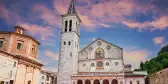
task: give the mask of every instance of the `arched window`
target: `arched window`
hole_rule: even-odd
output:
[[[79,32],[78,25],[77,21],[76,23],[76,27],[77,33]]]
[[[31,84],[31,81],[29,79],[28,84]]]
[[[132,81],[130,81],[130,84],[132,84]]]
[[[137,84],[140,84],[140,81],[138,79]]]
[[[95,58],[104,58],[104,50],[101,48],[97,48],[95,52]]]
[[[69,31],[72,31],[72,20],[70,20],[69,23],[70,23],[69,26]]]
[[[69,21],[65,21],[65,32],[67,32],[68,22]]]

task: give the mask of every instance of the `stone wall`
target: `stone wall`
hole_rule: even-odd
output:
[[[150,84],[167,84],[168,82],[168,68],[165,69],[153,74],[152,75],[149,80],[150,82]]]

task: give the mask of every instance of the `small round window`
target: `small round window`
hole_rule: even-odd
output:
[[[101,46],[102,42],[101,44],[101,41],[98,41],[97,45],[100,46]]]
[[[109,62],[106,62],[106,66],[109,66]]]
[[[94,66],[96,65],[93,63],[91,63],[92,68]]]
[[[112,47],[108,45],[106,48],[108,49],[106,50],[110,50],[111,48]]]
[[[115,62],[116,67],[118,64],[118,62]]]
[[[86,66],[85,62],[83,65],[84,66]]]

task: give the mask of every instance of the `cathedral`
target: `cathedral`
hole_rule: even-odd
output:
[[[131,70],[131,65],[129,64],[124,64],[123,54],[123,50],[122,48],[104,40],[100,38],[99,38],[91,43],[89,45],[82,49],[80,49],[80,23],[82,22],[75,9],[75,5],[74,0],[71,0],[70,5],[66,14],[61,15],[62,17],[62,27],[60,41],[60,47],[59,60],[58,67],[57,84],[145,84],[145,80],[146,74],[140,71],[139,72]]]

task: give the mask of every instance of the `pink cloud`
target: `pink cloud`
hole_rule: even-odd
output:
[[[133,21],[129,21],[125,22],[126,21],[123,22],[121,22],[131,28],[145,29],[155,30],[158,29],[163,30],[167,28],[168,28],[168,16],[161,16],[160,18],[156,18],[155,20],[150,22],[148,21],[147,21],[143,23]]]
[[[89,28],[94,27],[94,24],[91,19],[88,18],[90,17],[83,15],[82,15],[78,13],[81,20],[82,20],[82,24],[85,26],[87,27],[85,28]]]
[[[45,56],[51,57],[52,58],[56,60],[60,59],[59,58],[59,54],[58,53],[54,53],[48,50],[44,51]]]
[[[37,4],[35,5],[34,5],[32,9],[33,9],[33,12],[38,12],[40,16],[41,19],[48,24],[54,27],[57,25],[58,25],[62,24],[60,23],[61,21],[59,20],[61,20],[60,16],[56,14],[53,10],[48,9],[48,8],[41,4]]]
[[[8,12],[9,14],[9,12],[7,8],[5,7],[3,6],[5,5],[0,4],[0,17],[7,21],[9,20]]]
[[[54,72],[58,72],[58,69],[56,65],[55,66],[47,67],[43,67],[42,70],[45,70]]]
[[[25,23],[21,25],[26,29],[26,31],[32,35],[37,36],[35,35],[39,35],[41,38],[41,40],[45,40],[43,39],[50,37],[55,37],[55,32],[51,29],[53,28],[42,26],[41,26],[34,24]]]
[[[109,23],[120,23],[124,21],[128,21],[129,20],[125,18],[125,16],[129,16],[135,14],[133,13],[144,12],[148,11],[153,7],[147,6],[149,7],[143,7],[138,4],[135,4],[134,1],[130,0],[129,1],[125,0],[121,0],[118,2],[117,2],[113,0],[103,1],[103,3],[93,4],[88,0],[83,0],[88,3],[87,5],[80,7],[77,8],[80,13],[84,15],[83,16],[87,17],[88,19],[83,21],[85,26],[86,25],[87,25],[86,28],[89,29],[102,27],[109,28],[110,26],[106,24]],[[89,20],[89,21],[86,20],[90,19]],[[90,28],[87,28],[88,27]]]
[[[55,11],[62,15],[63,14],[65,14],[66,13],[70,3],[70,0],[54,0],[53,5],[55,9]]]
[[[53,60],[51,59],[42,59],[40,62],[45,65],[47,65],[53,62]]]
[[[164,43],[164,39],[166,38],[162,37],[155,37],[154,39],[153,37],[153,42],[157,45],[162,45]]]
[[[124,55],[124,60],[125,64],[132,64],[133,68],[139,68],[139,67],[141,61],[144,62],[147,60],[148,60],[148,56],[150,55],[150,52],[144,49],[140,50],[142,49],[132,49],[134,50],[130,49],[132,50],[125,50],[124,53],[123,57]]]

